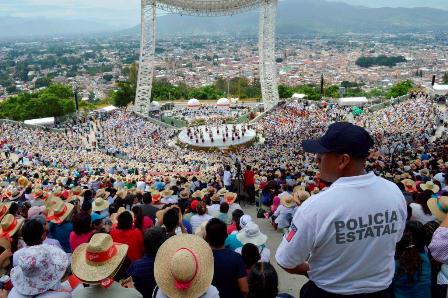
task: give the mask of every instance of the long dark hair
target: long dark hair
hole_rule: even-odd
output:
[[[260,262],[253,265],[248,277],[249,291],[248,298],[275,298],[278,293],[278,277],[277,273],[272,265],[268,263]]]
[[[427,204],[427,202],[432,196],[432,191],[430,190],[425,190],[425,191],[418,193],[415,201],[422,206],[423,210],[426,215],[430,215],[432,214]]]
[[[132,209],[133,214],[134,212],[134,224],[135,228],[140,229],[138,230],[143,230],[143,222],[144,218],[141,207],[139,206],[134,206]]]
[[[408,221],[401,240],[397,243],[396,250],[396,257],[395,257],[399,264],[397,273],[407,275],[409,283],[413,284],[415,281],[414,277],[416,273],[421,274],[422,270],[422,264],[423,262],[420,253],[424,252],[425,241],[423,224],[417,221]],[[418,280],[421,279],[419,275]]]

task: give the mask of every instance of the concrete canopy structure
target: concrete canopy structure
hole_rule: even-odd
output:
[[[160,9],[184,15],[207,16],[212,16],[231,15],[240,12],[260,7],[259,42],[260,80],[261,84],[263,101],[265,109],[269,109],[278,103],[279,99],[277,77],[277,72],[275,59],[276,21],[278,0],[141,0],[141,45],[137,91],[136,95],[134,108],[135,112],[147,115],[151,109],[151,98],[154,70],[154,63],[156,36],[156,10]]]
[[[191,99],[187,102],[187,106],[190,108],[196,108],[200,107],[200,103],[198,99],[193,98]]]

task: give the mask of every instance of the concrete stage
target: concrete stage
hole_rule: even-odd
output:
[[[251,141],[256,137],[256,132],[253,126],[245,124],[229,124],[225,125],[208,125],[186,128],[182,130],[178,137],[181,142],[190,146],[206,148],[224,148],[226,147],[242,145]]]

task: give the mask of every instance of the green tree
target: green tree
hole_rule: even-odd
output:
[[[340,96],[339,90],[340,86],[338,85],[332,85],[327,88],[326,88],[324,92],[325,96],[333,98],[339,98]]]
[[[281,63],[285,60],[283,58],[276,58],[276,63]]]
[[[448,72],[445,72],[443,78],[443,82],[444,84],[448,84]]]
[[[408,80],[406,80],[393,85],[388,91],[385,95],[385,96],[387,99],[399,97],[407,94],[412,90],[414,86],[412,81]]]
[[[105,74],[104,76],[103,74],[103,79],[108,82],[109,82],[113,79],[113,75],[109,74]]]
[[[136,92],[133,88],[129,82],[119,82],[118,85],[118,90],[114,92],[112,96],[112,100],[114,104],[115,105],[119,107],[124,107],[128,105],[130,103],[134,101]]]
[[[95,93],[92,91],[89,92],[88,100],[91,101],[95,101],[96,99]]]
[[[40,77],[42,78],[38,78],[35,82],[35,88],[37,88],[48,87],[51,83],[51,79],[47,77]]]

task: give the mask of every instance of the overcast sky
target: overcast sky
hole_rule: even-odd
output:
[[[120,26],[127,25],[131,26],[136,25],[139,21],[140,16],[139,12],[140,6],[140,0],[0,0],[0,15],[20,17],[43,17],[54,18],[85,19],[96,20],[99,22],[105,22],[109,24],[114,24]]]
[[[127,26],[132,26],[138,24],[140,16],[139,12],[140,6],[140,0],[0,0],[0,16],[29,17],[45,17],[49,18],[86,19],[120,27]],[[446,5],[447,0],[331,0],[371,6],[374,3],[387,6],[393,6],[394,3],[404,6],[427,6],[440,7],[441,4]]]

